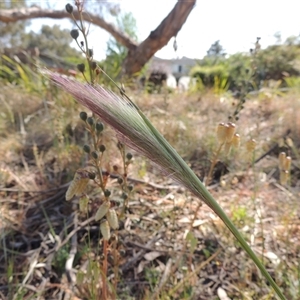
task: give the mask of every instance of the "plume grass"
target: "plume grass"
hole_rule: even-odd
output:
[[[229,218],[200,180],[188,166],[176,151],[156,129],[138,107],[123,93],[118,95],[98,85],[85,84],[49,71],[42,71],[51,81],[74,97],[79,103],[88,108],[116,131],[117,137],[120,141],[148,158],[158,166],[164,174],[169,176],[182,185],[204,202],[217,214],[228,228],[251,258],[264,276],[273,288],[280,299],[286,299],[285,297],[266,269]]]

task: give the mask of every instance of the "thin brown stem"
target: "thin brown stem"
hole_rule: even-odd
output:
[[[220,144],[218,149],[215,155],[211,164],[209,172],[207,177],[205,181],[205,185],[208,186],[210,182],[210,178],[211,180],[213,170],[217,162],[217,160],[221,151],[222,148],[224,144],[223,142],[222,144]]]

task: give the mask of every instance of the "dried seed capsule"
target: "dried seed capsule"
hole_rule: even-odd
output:
[[[89,154],[90,152],[90,146],[88,145],[84,145],[83,147],[83,151]]]
[[[65,7],[66,11],[70,14],[72,14],[73,10],[73,6],[72,5],[68,3],[68,5],[67,3]]]
[[[224,144],[226,140],[226,136],[227,126],[225,123],[219,123],[217,129],[217,139],[220,144]]]
[[[98,153],[96,151],[92,151],[91,154],[92,158],[96,160],[97,158],[98,160]]]
[[[74,30],[71,30],[70,34],[73,39],[77,40],[77,39],[79,36],[79,31],[76,29],[72,29]]]
[[[80,112],[79,116],[81,117],[79,118],[85,122],[86,121],[88,116],[87,117],[87,113],[83,111],[84,112]]]
[[[284,185],[287,183],[288,179],[289,172],[285,170],[281,170],[280,173],[280,182],[283,186]]]
[[[85,64],[82,63],[77,65],[77,69],[82,73],[86,72],[85,71]]]
[[[110,190],[108,190],[106,189],[104,193],[104,195],[107,199],[111,194]]]
[[[240,144],[240,136],[237,132],[236,134],[234,134],[232,141],[232,146],[237,149],[239,148]]]
[[[131,160],[133,156],[129,151],[126,155],[126,158],[129,160]]]
[[[91,126],[95,125],[94,124],[94,120],[93,117],[88,117],[87,119],[87,123]]]
[[[226,142],[231,142],[235,133],[236,127],[236,125],[234,123],[230,122],[229,122],[225,125],[227,125],[226,130]]]
[[[281,152],[279,155],[279,169],[281,170],[285,170],[286,152],[285,154],[285,152]]]
[[[106,149],[105,145],[100,145],[99,148],[100,152],[102,152],[103,153]]]
[[[115,230],[119,228],[118,219],[116,212],[114,209],[109,209],[106,215],[108,221],[110,226],[111,226],[111,228],[115,229]]]
[[[103,218],[107,213],[110,207],[110,203],[109,201],[105,201],[105,202],[101,204],[101,205],[97,211],[95,216],[95,220],[97,221]]]
[[[225,145],[224,150],[224,154],[227,155],[228,155],[231,149],[232,143],[233,142],[226,142]]]
[[[99,122],[97,122],[96,125],[96,129],[97,133],[101,133],[103,131],[104,127],[103,123]]]
[[[105,221],[101,222],[100,226],[100,230],[104,240],[109,240],[110,238],[110,229],[109,224],[107,220],[103,220]]]
[[[285,160],[285,169],[286,171],[290,171],[291,165],[291,157],[289,156],[287,156]]]
[[[255,150],[256,146],[257,143],[256,143],[255,139],[253,139],[249,140],[246,144],[246,146],[247,152],[251,153]]]

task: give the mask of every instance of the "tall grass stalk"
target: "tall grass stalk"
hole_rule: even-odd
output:
[[[88,108],[116,131],[117,137],[121,142],[127,145],[148,158],[158,166],[164,174],[170,176],[207,204],[220,218],[239,242],[242,247],[248,254],[274,289],[280,299],[286,299],[280,289],[259,259],[248,245],[244,238],[234,225],[227,215],[203,184],[175,150],[157,130],[137,106],[122,92],[120,96],[98,85],[83,84],[75,80],[60,76],[61,75],[43,69],[43,73],[55,84],[70,94],[80,103]]]

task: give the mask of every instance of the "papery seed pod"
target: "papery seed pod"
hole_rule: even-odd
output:
[[[79,116],[81,117],[79,118],[85,122],[86,121],[88,116],[87,117],[87,113],[83,111],[84,112],[80,112]]]
[[[76,29],[72,29],[74,30],[71,30],[70,34],[73,39],[77,40],[77,39],[79,36],[79,31]]]
[[[80,212],[87,213],[88,211],[88,206],[89,198],[86,196],[82,196],[81,198],[80,196],[79,203],[79,208]]]
[[[237,133],[235,133],[232,140],[232,146],[237,149],[240,147],[240,135]]]
[[[113,209],[109,209],[106,215],[108,221],[110,226],[111,226],[111,228],[115,229],[115,230],[119,228],[118,218],[115,210]]]
[[[110,202],[108,201],[104,201],[106,202],[102,203],[96,213],[95,217],[95,221],[98,221],[104,217],[107,213],[110,207]]]
[[[89,181],[88,173],[90,173],[87,170],[83,169],[78,169],[75,174],[73,180],[69,186],[69,187],[66,193],[65,197],[67,201],[72,199],[74,195],[79,196],[77,195],[81,195],[84,191]]]
[[[281,170],[280,173],[280,183],[281,185],[285,185],[287,183],[289,175],[289,172],[285,170]]]
[[[291,157],[289,156],[287,156],[285,160],[285,169],[286,171],[290,171],[291,165]]]
[[[227,125],[226,130],[226,142],[231,142],[235,133],[236,127],[236,125],[234,123],[230,122],[229,122],[225,125]]]
[[[68,5],[67,3],[65,7],[66,11],[70,14],[72,14],[73,10],[73,6],[72,5],[68,3]]]
[[[227,125],[224,123],[219,123],[217,127],[217,139],[220,144],[224,144],[226,141],[226,137]]]
[[[285,154],[285,152],[281,152],[279,155],[279,169],[281,170],[285,170],[286,152]]]
[[[82,63],[77,65],[77,69],[82,73],[86,72],[85,71],[85,65],[86,64]]]
[[[104,240],[109,240],[110,238],[110,228],[109,224],[107,220],[103,220],[105,221],[101,222],[100,226],[100,230]]]
[[[247,152],[251,153],[255,150],[256,146],[257,143],[256,143],[255,139],[252,139],[248,141],[247,140],[246,147]]]

